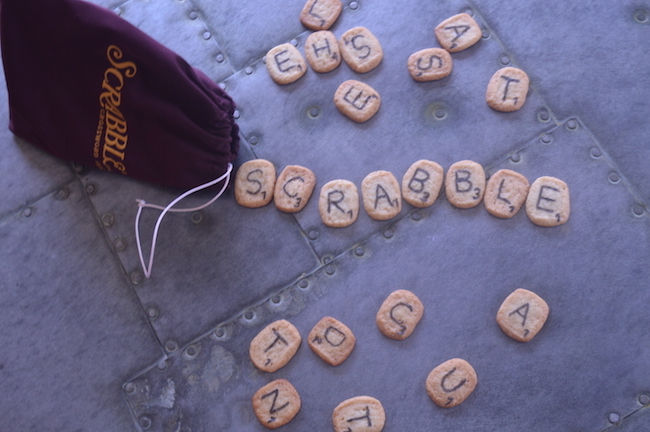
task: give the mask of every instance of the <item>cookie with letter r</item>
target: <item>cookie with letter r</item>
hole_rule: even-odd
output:
[[[321,189],[319,199],[319,213],[324,224],[331,227],[345,227],[350,225],[355,222],[358,216],[360,207],[358,190],[355,184],[347,180],[338,179],[326,183]]]
[[[332,416],[332,420],[335,432],[378,432],[382,431],[386,420],[385,411],[382,404],[378,399],[368,396],[358,396],[346,400],[340,403],[334,410]]]
[[[510,218],[514,216],[525,203],[529,188],[529,183],[526,177],[521,174],[511,170],[505,169],[501,169],[491,176],[487,183],[484,199],[484,203],[487,210],[490,214],[500,218]]]
[[[496,319],[499,326],[506,335],[520,342],[528,342],[539,332],[544,325],[549,315],[549,308],[546,302],[538,295],[530,291],[520,288],[511,293],[504,301],[498,311]]]
[[[265,58],[266,66],[272,79],[278,84],[283,85],[291,83],[302,77],[307,70],[306,63],[299,50],[290,43],[285,43],[272,48],[267,54]]]
[[[421,319],[424,311],[424,306],[417,296],[408,290],[397,290],[390,294],[383,303],[376,315],[376,322],[378,327],[383,334],[388,337],[395,340],[403,340],[410,336]]]
[[[315,31],[329,29],[337,19],[342,11],[343,5],[340,0],[308,0],[301,11],[300,18],[301,23],[306,27]]]
[[[489,81],[486,93],[486,99],[488,106],[495,110],[505,112],[510,112],[518,110],[522,108],[526,100],[529,89],[529,80],[528,76],[523,70],[512,67],[506,67],[497,71]]]
[[[342,83],[337,89],[334,96],[334,103],[338,110],[352,120],[359,123],[365,122],[374,116],[381,106],[381,96],[370,86],[362,82],[354,80],[349,80]]]
[[[293,324],[286,320],[279,320],[270,324],[261,331],[255,337],[250,343],[249,352],[252,363],[259,369],[266,372],[274,372],[286,365],[296,353],[301,343],[301,337],[299,332]]]
[[[526,201],[526,212],[530,220],[537,225],[547,227],[552,227],[564,224],[568,220],[570,213],[570,198],[569,189],[566,183],[561,180],[554,177],[544,176],[535,180],[530,187]]]
[[[435,34],[438,41],[443,48],[450,52],[458,52],[466,49],[472,46],[482,38],[482,31],[474,19],[468,13],[461,13],[445,20],[438,25],[435,29]]]
[[[415,81],[424,82],[438,80],[446,77],[452,72],[453,66],[453,62],[451,56],[448,51],[438,48],[429,48],[413,53],[409,58],[407,62],[407,68],[411,76]]]
[[[379,65],[383,58],[383,51],[379,41],[366,27],[355,27],[345,32],[341,37],[339,41],[340,49],[344,60],[352,70],[358,73],[365,73],[371,71]]]
[[[387,171],[380,170],[368,174],[363,180],[361,185],[364,208],[371,218],[377,220],[387,220],[397,216],[400,212],[402,207],[400,186],[393,174]]]
[[[426,390],[431,399],[440,407],[447,408],[457,406],[466,400],[474,390],[477,384],[477,375],[474,369],[466,360],[455,358],[443,363],[433,369],[428,376],[426,380]]]
[[[321,359],[332,366],[336,366],[344,362],[351,353],[354,348],[356,342],[356,338],[350,329],[344,324],[332,317],[324,317],[316,324],[309,334],[308,339],[308,343],[313,352],[317,354]]]
[[[274,201],[277,208],[283,212],[294,213],[303,209],[311,196],[316,184],[316,178],[313,172],[307,168],[296,165],[288,165],[282,172],[276,181],[274,193]]]
[[[262,387],[252,396],[252,404],[254,412],[261,424],[270,429],[275,429],[289,423],[297,414],[300,410],[301,406],[301,399],[295,387],[288,381],[284,379],[279,379],[273,381]]]
[[[235,181],[234,192],[237,203],[245,207],[256,208],[267,205],[273,198],[276,179],[276,171],[274,165],[267,160],[261,159],[255,159],[246,162],[240,166],[235,177]]]
[[[318,31],[309,35],[305,43],[305,53],[308,63],[316,72],[323,73],[331,71],[340,65],[342,59],[337,39],[331,31]]]
[[[456,207],[461,208],[471,208],[477,206],[483,198],[485,191],[486,181],[485,172],[481,165],[475,162],[467,160],[463,160],[455,163],[448,169],[445,181],[445,189],[447,198],[450,203]]]
[[[444,181],[444,171],[442,167],[435,162],[423,159],[412,164],[405,174],[402,181],[402,197],[408,203],[416,207],[421,208],[430,206],[436,201]]]

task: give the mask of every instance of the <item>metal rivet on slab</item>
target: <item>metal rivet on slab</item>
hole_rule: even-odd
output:
[[[101,219],[102,223],[105,227],[109,227],[113,225],[115,221],[115,218],[113,214],[108,213],[108,214],[103,215]]]
[[[386,228],[383,232],[383,236],[388,239],[392,238],[394,235],[394,230],[391,228]]]
[[[234,110],[233,114],[233,118],[238,119],[239,119],[241,115],[240,111],[236,109],[237,110]]]
[[[25,208],[22,213],[24,217],[31,217],[33,213],[33,211],[32,209],[28,207],[29,208]]]
[[[447,113],[446,109],[442,108],[439,108],[435,110],[434,115],[436,119],[441,120],[445,119],[447,117]]]
[[[638,399],[639,403],[643,405],[649,405],[650,403],[650,395],[646,394],[641,394]]]
[[[310,107],[308,111],[308,117],[312,118],[312,119],[316,118],[320,115],[321,111],[320,108],[316,107]]]
[[[281,303],[282,301],[282,296],[278,294],[275,295],[270,298],[272,299],[270,299],[273,304],[277,305]]]
[[[86,168],[85,165],[76,163],[72,163],[72,166],[75,172],[79,174],[80,174],[85,171]]]
[[[116,15],[121,16],[122,12],[122,9],[119,7],[115,7],[113,10],[113,11]]]
[[[362,246],[357,246],[354,250],[354,254],[359,257],[363,256],[365,253],[365,248]]]
[[[620,420],[620,415],[618,414],[619,413],[613,412],[609,414],[608,417],[609,422],[615,424],[619,422]]]
[[[632,210],[634,215],[639,217],[644,215],[645,211],[645,209],[643,205],[639,204],[635,204]]]
[[[331,264],[326,266],[325,271],[327,275],[333,275],[335,273],[335,269],[334,265]]]
[[[165,350],[169,352],[173,352],[177,350],[178,349],[178,345],[176,341],[172,340],[168,340],[165,344]]]
[[[136,285],[140,284],[143,280],[144,278],[143,273],[138,270],[136,270],[131,273],[130,278],[131,282],[135,285]]]
[[[316,240],[319,236],[319,231],[315,229],[311,229],[308,233],[308,238],[313,241],[314,240]]]
[[[152,422],[150,418],[146,416],[143,416],[139,418],[138,423],[140,427],[144,430],[146,430],[150,428],[152,424]]]
[[[253,135],[249,137],[249,143],[252,145],[257,145],[259,142],[259,137],[255,135]]]
[[[540,141],[544,144],[551,144],[553,141],[553,135],[550,133],[546,133],[548,134],[544,134],[540,139]]]
[[[189,19],[194,20],[196,20],[198,17],[198,13],[195,11],[191,11],[188,15]]]
[[[125,240],[121,238],[117,238],[114,242],[113,244],[116,251],[124,251],[126,248],[126,244]]]
[[[151,320],[156,319],[159,315],[159,310],[155,307],[152,306],[147,309],[147,315]]]
[[[211,33],[209,31],[205,31],[202,35],[203,39],[205,40],[209,40],[211,37]]]
[[[225,57],[222,53],[216,55],[215,60],[219,63],[220,63],[224,62],[225,58]]]
[[[305,289],[309,287],[309,281],[306,279],[301,279],[298,284],[298,285],[301,289]]]
[[[650,20],[650,15],[647,11],[643,10],[637,10],[636,12],[635,10],[633,17],[636,22],[642,24],[648,23]]]
[[[591,157],[595,158],[599,158],[602,156],[602,152],[600,148],[596,147],[592,147],[590,150],[590,153]]]
[[[156,366],[158,370],[162,370],[161,371],[166,369],[168,365],[168,360],[164,359],[160,361],[159,361]]]
[[[620,181],[620,177],[618,173],[616,172],[611,172],[608,176],[608,180],[613,184],[618,184]]]
[[[519,153],[515,153],[510,156],[510,160],[514,163],[519,163],[521,161],[521,157]]]
[[[349,3],[349,8],[353,10],[354,10],[358,9],[358,5],[359,6],[357,1],[353,1]]]
[[[544,107],[539,109],[537,113],[537,117],[538,121],[543,122],[545,122],[544,123],[549,121],[551,117],[549,111],[545,108]]]
[[[225,82],[221,82],[220,84],[219,82],[219,86],[222,90],[226,90],[227,87]]]
[[[194,224],[198,224],[202,222],[203,220],[203,214],[201,211],[197,211],[191,214],[191,220]]]
[[[289,42],[295,47],[297,47],[299,42],[298,41],[297,39],[293,39]]]
[[[245,74],[250,75],[254,72],[254,68],[250,66],[249,66],[245,68]]]
[[[508,65],[511,63],[511,59],[510,58],[507,54],[504,54],[500,56],[499,61],[502,65]]]
[[[184,357],[187,359],[193,359],[197,356],[198,352],[197,348],[193,345],[187,347],[184,353]]]
[[[246,320],[250,321],[254,320],[256,315],[254,311],[250,310],[248,310],[243,315]]]
[[[58,200],[64,200],[68,198],[69,196],[69,190],[66,188],[62,188],[56,192],[55,197]]]
[[[575,119],[571,119],[567,121],[566,125],[567,129],[572,130],[576,130],[578,127],[578,123]]]
[[[127,383],[124,388],[125,392],[131,394],[136,391],[136,386],[132,383]]]
[[[88,195],[94,195],[97,190],[97,189],[95,185],[91,183],[90,183],[85,186],[85,190]]]
[[[220,339],[224,338],[224,337],[226,334],[226,332],[224,328],[220,327],[213,332],[215,338]]]
[[[414,211],[411,217],[413,221],[420,221],[423,217],[422,213],[419,211]]]
[[[490,38],[490,33],[488,29],[484,28],[480,30],[482,31],[482,33],[481,38],[485,40]]]

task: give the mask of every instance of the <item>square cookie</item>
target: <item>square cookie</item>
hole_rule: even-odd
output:
[[[291,383],[284,379],[279,379],[269,383],[258,390],[252,397],[252,404],[254,412],[261,424],[270,429],[275,429],[289,423],[297,414],[300,410],[301,406],[301,400],[297,391]]]
[[[376,315],[376,322],[379,329],[385,336],[395,340],[403,340],[410,336],[421,319],[424,311],[424,306],[417,296],[408,290],[397,290],[390,294],[383,303]]]
[[[379,65],[383,58],[383,51],[381,45],[376,37],[365,27],[355,27],[345,32],[341,37],[339,41],[340,49],[344,60],[352,70],[358,73],[365,73],[371,71]]]
[[[477,384],[477,375],[474,369],[466,360],[455,358],[443,363],[433,369],[428,376],[426,380],[426,390],[431,399],[440,407],[447,408],[457,406],[466,400],[474,390]]]
[[[458,52],[466,49],[472,46],[482,38],[482,31],[474,19],[468,13],[461,13],[445,20],[438,25],[435,29],[435,34],[438,41],[443,48],[450,52]]]
[[[525,203],[529,188],[529,183],[526,177],[521,174],[511,170],[505,169],[501,169],[491,176],[487,183],[484,199],[484,203],[487,210],[490,214],[500,218],[510,218],[514,216]]]
[[[250,343],[249,352],[252,363],[259,369],[266,372],[274,372],[286,365],[296,353],[301,343],[301,337],[299,332],[293,324],[286,320],[279,320],[270,324],[258,333]]]
[[[267,160],[261,159],[256,159],[245,162],[238,168],[235,178],[234,192],[237,203],[245,207],[256,208],[267,205],[273,198],[276,179],[276,171],[274,165]]]
[[[313,172],[307,168],[296,165],[288,165],[282,172],[276,181],[274,192],[274,201],[277,208],[283,212],[294,213],[302,210],[310,198],[316,184],[316,178]]]
[[[453,66],[453,62],[451,56],[448,51],[438,48],[429,48],[413,53],[409,58],[407,62],[407,68],[411,76],[415,81],[424,82],[438,80],[446,77],[452,72]]]
[[[319,213],[324,224],[331,227],[345,227],[350,225],[356,221],[359,213],[359,199],[358,190],[355,184],[347,180],[338,179],[326,183],[321,189],[319,199]]]
[[[539,332],[544,325],[548,317],[549,312],[549,308],[546,302],[536,294],[530,291],[520,288],[511,293],[504,301],[498,311],[496,319],[499,326],[506,335],[520,342],[528,342]]]
[[[336,366],[344,362],[351,353],[354,348],[356,342],[356,338],[350,329],[344,324],[332,317],[324,317],[316,324],[309,334],[308,339],[308,343],[313,352],[317,354],[321,359],[332,366]]]
[[[290,43],[285,43],[272,48],[267,54],[265,58],[266,66],[269,73],[272,78],[277,84],[284,85],[294,82],[303,76],[307,69],[305,60],[299,50]]]
[[[380,401],[375,398],[368,396],[358,396],[346,400],[340,403],[334,410],[332,416],[332,420],[335,432],[378,432],[382,431],[386,420],[385,411]]]
[[[300,20],[303,25],[308,28],[316,31],[329,29],[338,18],[344,6],[340,0],[308,0],[301,11]]]
[[[305,43],[305,55],[309,64],[316,72],[323,73],[329,72],[339,66],[342,59],[337,39],[332,32],[323,30],[315,32],[309,35]]]
[[[475,162],[467,160],[463,160],[455,163],[450,167],[446,175],[445,186],[446,195],[449,202],[453,205],[459,208],[471,208],[477,206],[482,200],[485,190],[486,180],[485,173],[481,165]]]
[[[497,71],[489,81],[486,93],[486,99],[488,106],[495,110],[505,112],[510,112],[518,110],[522,108],[526,100],[529,89],[529,80],[528,76],[523,70],[512,67],[506,67]]]
[[[379,170],[368,174],[363,180],[361,185],[364,208],[371,218],[377,220],[388,220],[398,215],[401,210],[401,194],[400,185],[391,172]]]
[[[362,82],[354,80],[347,80],[340,85],[334,95],[334,103],[338,110],[352,120],[361,123],[367,121],[374,116],[381,106],[381,96],[370,86]]]
[[[554,177],[544,176],[535,180],[530,187],[526,201],[526,212],[530,220],[537,225],[547,227],[552,227],[567,223],[570,213],[570,198],[569,189],[565,182]]]
[[[441,190],[444,178],[444,170],[438,163],[423,159],[412,164],[405,174],[402,181],[402,197],[408,203],[416,207],[421,208],[431,206],[437,199]]]

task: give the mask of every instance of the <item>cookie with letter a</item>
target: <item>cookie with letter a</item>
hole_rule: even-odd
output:
[[[530,291],[521,288],[516,290],[507,297],[502,304],[497,314],[496,320],[499,326],[506,335],[520,342],[528,342],[542,329],[548,317],[549,312],[549,308],[546,302],[538,295]]]

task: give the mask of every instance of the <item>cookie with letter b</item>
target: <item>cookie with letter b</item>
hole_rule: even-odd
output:
[[[445,189],[447,198],[450,203],[456,207],[461,208],[471,208],[477,206],[483,198],[485,191],[486,180],[485,173],[481,165],[475,162],[467,160],[463,160],[453,164],[448,170],[445,181]]]
[[[554,177],[544,176],[535,180],[530,187],[526,201],[526,212],[530,220],[537,225],[547,227],[554,227],[566,223],[569,217],[570,211],[570,202],[569,189],[566,183],[561,180]]]
[[[544,325],[548,317],[549,312],[549,308],[546,302],[538,295],[530,291],[520,288],[511,293],[504,301],[498,311],[496,319],[499,326],[508,336],[520,342],[528,342],[539,332]]]
[[[270,429],[276,429],[290,422],[297,414],[301,407],[301,400],[297,391],[290,382],[284,379],[279,379],[269,383],[258,390],[252,397],[252,404],[254,412],[261,424]]]
[[[402,195],[404,200],[408,203],[416,207],[421,208],[431,206],[437,199],[444,180],[444,170],[438,163],[423,159],[412,164],[405,174],[402,181]]]
[[[431,399],[439,406],[445,408],[454,407],[465,401],[471,394],[474,390],[477,384],[477,375],[474,369],[466,360],[455,358],[443,363],[433,369],[428,376],[426,380],[426,390]]]

